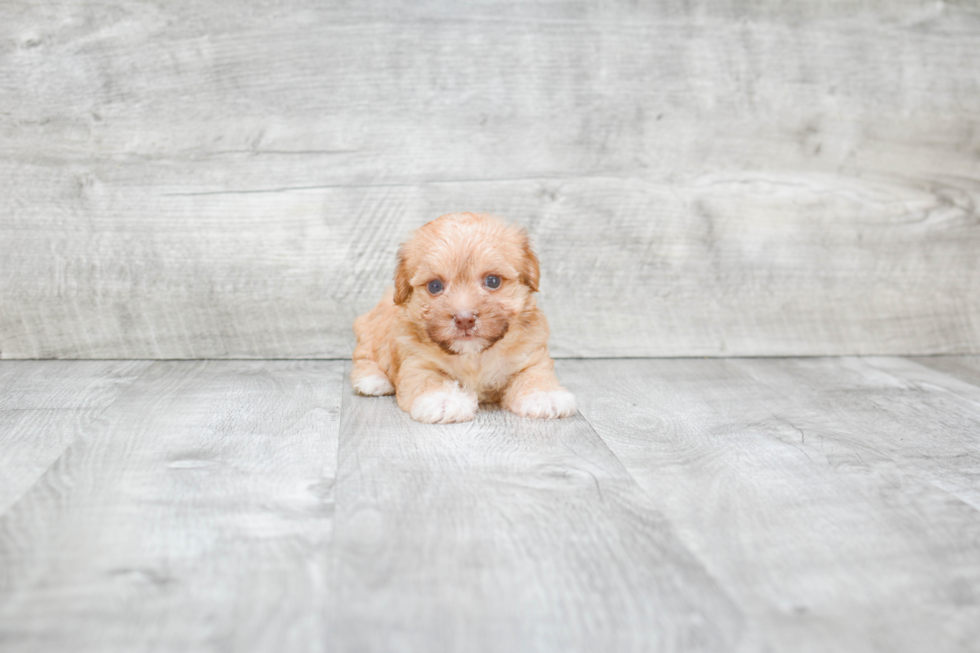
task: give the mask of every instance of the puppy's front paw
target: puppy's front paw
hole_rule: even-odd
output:
[[[410,416],[417,421],[427,423],[448,423],[468,421],[475,417],[478,405],[476,394],[466,392],[457,383],[453,384],[446,383],[443,390],[429,392],[416,398],[411,407]]]
[[[372,374],[367,376],[361,377],[354,381],[354,388],[359,394],[370,396],[380,396],[394,394],[395,389],[386,376],[379,374]]]
[[[538,391],[530,393],[518,399],[512,410],[519,415],[532,418],[557,418],[570,416],[576,413],[576,405],[574,397],[571,393],[565,390],[555,390],[551,391]]]

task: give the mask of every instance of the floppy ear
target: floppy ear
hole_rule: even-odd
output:
[[[532,292],[537,292],[539,288],[540,268],[538,258],[533,250],[526,234],[523,241],[523,253],[524,257],[522,269],[520,273],[520,278],[521,282],[528,286]]]
[[[410,298],[413,289],[410,282],[412,276],[412,272],[409,268],[404,246],[398,251],[398,263],[394,277],[395,288],[394,297],[394,302],[399,305],[403,304]]]

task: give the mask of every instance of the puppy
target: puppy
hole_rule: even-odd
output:
[[[466,213],[446,214],[418,229],[399,251],[394,290],[388,292],[373,310],[355,320],[353,327],[357,338],[351,379],[355,390],[364,395],[396,394],[397,404],[417,421],[429,423],[461,422],[474,419],[479,402],[497,402],[518,415],[536,418],[559,418],[576,413],[574,396],[559,385],[547,346],[549,331],[545,317],[537,307],[533,293],[539,289],[539,263],[524,231],[489,215]]]

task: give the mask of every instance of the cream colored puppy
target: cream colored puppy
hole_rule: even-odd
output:
[[[538,290],[539,264],[524,231],[486,214],[457,213],[442,216],[418,229],[399,251],[394,291],[387,294],[374,309],[353,322],[357,341],[351,378],[354,388],[363,395],[396,394],[397,404],[419,422],[448,423],[474,419],[479,402],[500,402],[507,409],[525,417],[554,418],[572,415],[576,410],[574,396],[559,385],[547,346],[549,331],[545,317],[537,307],[533,293]]]

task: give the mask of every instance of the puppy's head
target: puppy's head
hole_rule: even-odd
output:
[[[491,346],[506,335],[513,321],[523,310],[532,292],[538,291],[539,265],[524,230],[488,215],[465,213],[443,215],[420,228],[401,248],[395,278],[395,303],[406,307],[413,321],[434,342],[448,354],[479,352]]]

